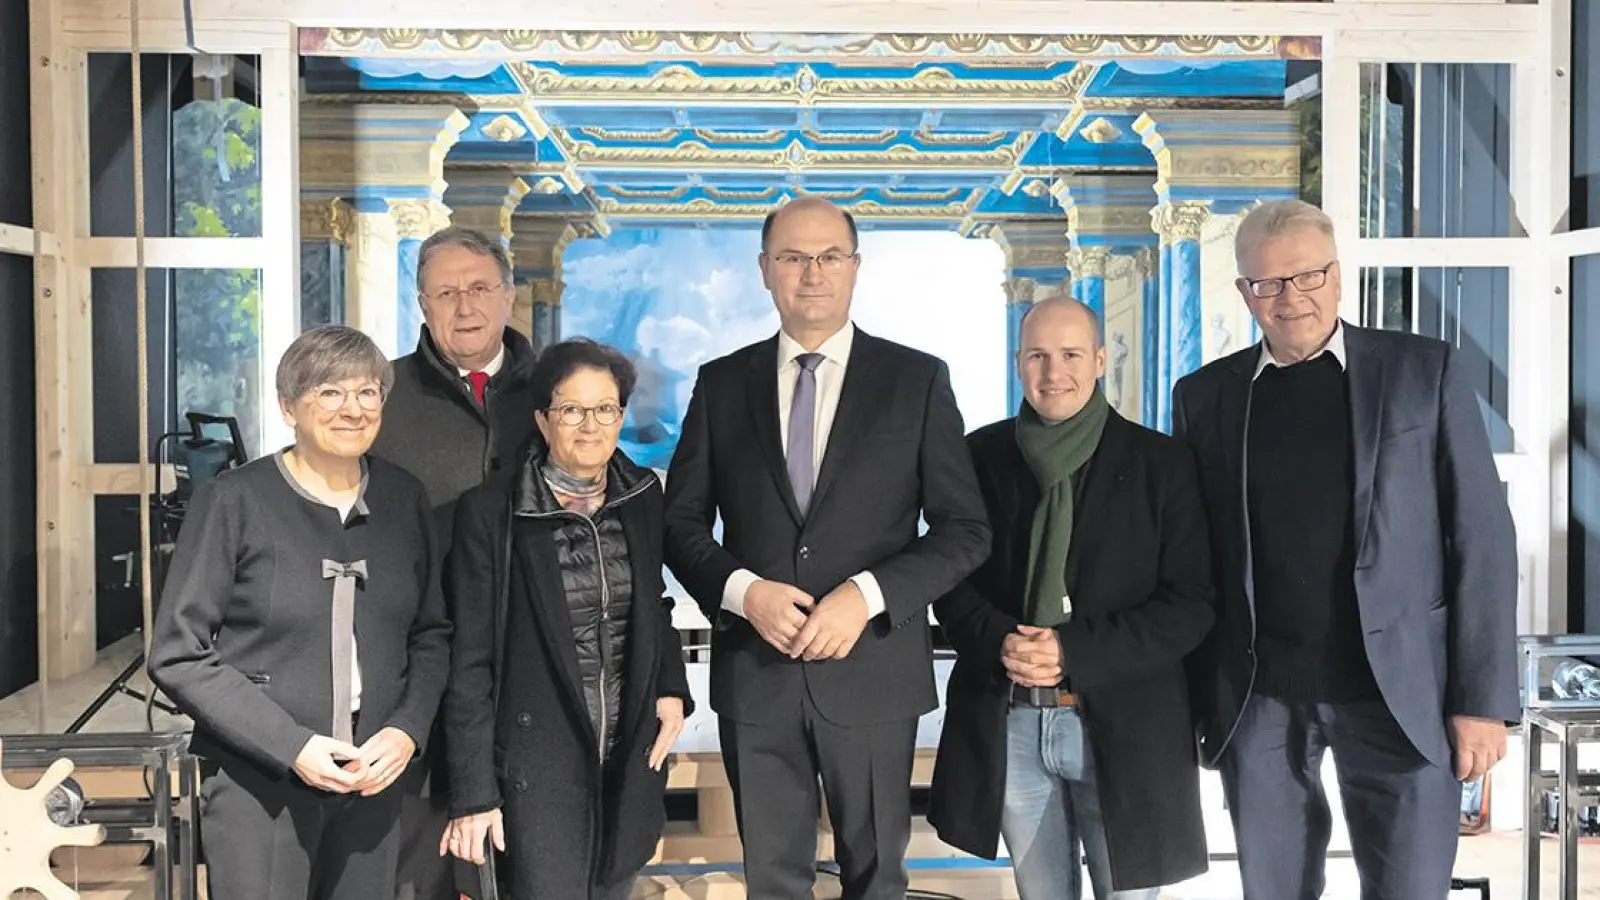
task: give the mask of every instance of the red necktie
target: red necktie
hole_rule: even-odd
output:
[[[486,387],[490,379],[489,373],[478,371],[468,372],[466,376],[470,383],[475,397],[480,406],[485,404]]]

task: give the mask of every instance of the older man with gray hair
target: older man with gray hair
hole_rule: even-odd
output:
[[[1235,829],[1245,900],[1315,900],[1323,890],[1331,820],[1320,764],[1331,749],[1364,900],[1441,900],[1447,895],[1456,848],[1462,783],[1483,776],[1506,752],[1506,723],[1520,717],[1515,660],[1516,539],[1478,406],[1457,350],[1437,340],[1356,327],[1339,321],[1340,271],[1330,219],[1315,206],[1291,199],[1260,205],[1242,221],[1237,237],[1238,288],[1265,338],[1180,380],[1173,393],[1174,431],[1197,455],[1213,546],[1218,625],[1191,665],[1204,763],[1219,768]]]
[[[449,550],[455,505],[460,495],[498,471],[515,469],[520,452],[536,433],[530,376],[536,353],[526,337],[507,326],[514,300],[511,265],[503,246],[476,231],[453,226],[431,235],[419,248],[417,280],[425,322],[416,351],[394,362],[395,385],[373,453],[409,470],[423,482],[431,504],[441,553]],[[448,863],[437,854],[438,839],[448,825],[443,766],[430,759],[407,774],[398,900],[456,900]],[[429,755],[438,760],[444,755],[437,750]]]

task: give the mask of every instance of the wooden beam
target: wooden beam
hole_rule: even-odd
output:
[[[88,223],[88,178],[86,53],[70,48],[62,29],[63,0],[30,0],[31,123],[34,230],[37,457],[37,552],[41,682],[86,671],[95,661],[94,528],[93,495],[86,481],[92,459],[92,386],[89,275],[76,240]]]
[[[1146,0],[1137,3],[1090,0],[833,0],[796,6],[783,0],[743,0],[734,4],[699,0],[663,9],[658,0],[607,0],[578,4],[539,0],[478,0],[470,5],[442,4],[434,0],[386,0],[380,3],[336,3],[325,0],[192,0],[198,48],[215,53],[247,41],[258,47],[278,47],[286,35],[272,23],[290,23],[302,27],[353,27],[429,29],[539,28],[565,30],[671,30],[783,32],[1029,33],[1046,34],[1324,35],[1339,30],[1433,33],[1460,31],[1532,33],[1538,25],[1537,4],[1435,0],[1428,2],[1195,2],[1191,0]],[[126,0],[63,0],[69,32],[101,48],[115,46],[116,35],[126,33]],[[154,49],[183,49],[183,0],[142,0],[143,31]]]
[[[261,386],[273,386],[280,357],[300,331],[301,318],[300,255],[299,75],[298,58],[291,49],[268,49],[261,52],[260,90],[262,126],[260,131],[263,256],[261,267],[260,340]],[[293,436],[278,410],[273,391],[263,388],[261,401],[263,448],[276,448],[292,442]],[[286,44],[293,29],[285,23],[280,26]]]
[[[0,253],[6,253],[27,256],[34,256],[35,237],[33,229],[21,226],[0,223]]]
[[[89,467],[88,483],[90,491],[95,495],[138,495],[142,489],[138,463],[98,463]],[[171,464],[163,464],[160,470],[157,483],[161,491],[172,491],[176,485],[176,467]]]
[[[261,238],[227,237],[201,238],[146,238],[146,265],[151,269],[257,269],[262,267],[264,242]],[[89,237],[81,240],[84,262],[91,268],[133,268],[135,264],[135,239],[128,237]]]

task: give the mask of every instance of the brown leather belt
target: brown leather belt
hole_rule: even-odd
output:
[[[1031,688],[1013,684],[1011,692],[1011,705],[1034,708],[1074,708],[1078,706],[1078,699],[1075,694],[1065,689],[1057,687]]]

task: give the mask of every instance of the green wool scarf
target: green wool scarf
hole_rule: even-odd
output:
[[[1071,476],[1090,460],[1101,438],[1111,408],[1097,384],[1086,406],[1072,418],[1055,424],[1044,421],[1025,400],[1017,416],[1016,439],[1022,455],[1040,485],[1041,499],[1033,514],[1028,570],[1025,621],[1034,626],[1051,627],[1065,623],[1070,617],[1065,570],[1074,524],[1074,502]]]

